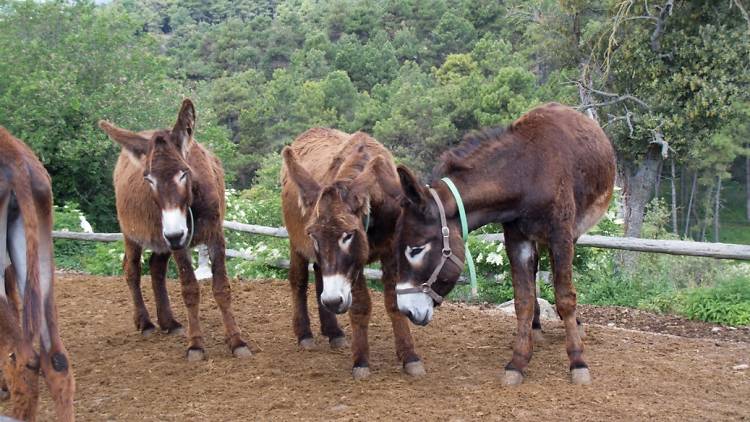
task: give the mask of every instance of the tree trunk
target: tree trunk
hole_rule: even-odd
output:
[[[683,238],[687,239],[688,237],[689,230],[690,224],[690,219],[695,192],[697,180],[697,172],[695,172],[693,176],[692,187],[691,187],[689,199],[687,209],[685,215],[685,225]]]
[[[662,158],[659,148],[650,145],[644,158],[639,164],[630,164],[628,168],[623,169],[623,192],[625,209],[624,228],[624,236],[629,237],[640,237],[644,219],[646,206],[650,199],[654,190],[658,172]],[[638,252],[622,251],[619,255],[620,270],[630,271],[636,267]]]
[[[671,161],[671,206],[673,233],[678,236],[677,206],[676,203],[676,189],[675,182],[676,172],[674,158]]]
[[[746,197],[746,208],[747,218],[750,222],[750,153],[746,158],[746,190],[747,194]],[[747,146],[750,148],[750,145]]]
[[[646,205],[651,198],[657,178],[658,172],[662,159],[658,147],[650,146],[642,162],[634,168],[625,171],[624,184],[625,210],[625,237],[640,237],[642,227],[644,219]]]
[[[720,226],[720,203],[721,181],[721,177],[717,175],[717,182],[715,200],[713,221],[714,219],[714,242],[719,242]]]

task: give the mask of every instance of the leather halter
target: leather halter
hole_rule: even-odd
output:
[[[192,209],[192,207],[188,207],[188,212],[190,217],[190,221],[189,236],[184,246],[184,248],[189,248],[193,238],[194,232],[194,219]]]
[[[450,231],[448,227],[444,207],[440,198],[435,190],[428,186],[430,192],[438,207],[441,223],[441,230],[443,245],[440,262],[435,268],[427,281],[423,283],[418,287],[414,287],[402,289],[396,289],[396,294],[403,294],[424,293],[430,296],[438,304],[443,301],[443,297],[433,290],[431,286],[433,285],[447,260],[450,260],[462,270],[465,263],[452,252],[449,241]]]

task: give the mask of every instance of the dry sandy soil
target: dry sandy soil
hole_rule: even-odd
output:
[[[144,338],[132,328],[130,298],[123,279],[66,275],[58,277],[57,292],[63,337],[71,355],[77,378],[76,408],[78,421],[205,421],[323,419],[350,420],[439,420],[456,421],[481,419],[566,420],[750,420],[750,370],[732,368],[750,362],[750,343],[654,334],[597,325],[588,325],[587,357],[595,383],[590,386],[570,386],[561,323],[545,322],[546,342],[537,346],[523,386],[507,389],[500,384],[502,368],[510,356],[515,320],[498,312],[451,304],[441,307],[429,327],[411,328],[428,373],[424,378],[413,380],[402,374],[394,352],[392,334],[379,293],[373,292],[374,311],[370,332],[372,377],[359,383],[351,380],[349,351],[331,351],[325,338],[319,338],[317,351],[299,351],[291,331],[289,290],[283,281],[233,282],[235,316],[256,353],[248,360],[233,359],[223,343],[223,328],[208,285],[202,287],[202,319],[209,360],[192,364],[184,360],[185,339],[160,333]],[[178,320],[186,323],[178,283],[170,282],[169,287]],[[40,407],[40,420],[54,419],[46,389]],[[145,277],[144,292],[153,315],[150,284]],[[7,403],[0,403],[0,413],[8,413]],[[339,318],[348,331],[349,318]]]

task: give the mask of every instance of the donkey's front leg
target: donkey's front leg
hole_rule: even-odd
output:
[[[187,360],[192,362],[205,359],[205,351],[199,319],[200,288],[193,272],[189,248],[183,248],[173,252],[178,269],[181,285],[182,296],[188,313],[188,336],[189,344],[187,352]]]
[[[225,336],[226,342],[235,357],[239,358],[243,358],[251,356],[251,352],[246,343],[242,338],[231,308],[231,287],[228,280],[226,269],[225,243],[223,239],[208,246],[209,256],[211,261],[212,271],[212,289],[214,297],[220,309],[225,329]]]
[[[329,338],[330,347],[334,349],[339,349],[347,346],[346,338],[337,321],[336,315],[321,304],[321,297],[323,290],[323,282],[322,271],[318,263],[313,264],[315,276],[316,295],[322,334]]]
[[[134,323],[137,329],[145,336],[152,334],[155,329],[155,325],[151,322],[148,311],[145,305],[141,290],[141,259],[142,249],[140,245],[126,237],[125,240],[125,251],[123,261],[123,267],[127,283],[133,300],[134,310]]]
[[[369,365],[369,354],[368,331],[369,321],[371,313],[371,300],[363,273],[360,273],[357,279],[353,282],[352,291],[352,303],[349,312],[352,328],[352,343],[351,347],[353,356],[353,367],[352,374],[355,380],[364,379],[370,376]]]
[[[151,276],[152,287],[156,303],[157,319],[159,325],[161,329],[169,334],[183,334],[184,330],[181,324],[175,320],[172,311],[166,285],[166,274],[168,262],[170,255],[169,253],[161,254],[152,252],[149,262],[149,268]]]
[[[526,368],[531,358],[533,349],[532,334],[532,323],[534,318],[536,297],[532,266],[538,261],[535,243],[527,239],[515,228],[505,226],[506,245],[512,271],[512,281],[514,289],[514,302],[517,319],[517,332],[513,349],[513,355],[511,361],[505,366],[504,385],[517,385],[523,382],[523,372]]]
[[[288,276],[290,283],[291,292],[293,304],[292,320],[293,330],[299,345],[302,349],[309,350],[315,348],[315,343],[310,326],[307,303],[308,277],[308,260],[302,255],[296,252],[293,247],[290,247],[290,266]]]
[[[410,331],[408,319],[399,311],[397,302],[396,291],[396,282],[397,262],[391,255],[381,261],[383,272],[382,282],[384,287],[384,299],[386,311],[391,320],[395,341],[396,353],[399,360],[402,363],[404,372],[412,376],[421,376],[426,374],[421,358],[416,354],[412,337]]]

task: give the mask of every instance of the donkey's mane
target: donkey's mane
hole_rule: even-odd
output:
[[[503,127],[492,127],[467,133],[463,138],[461,143],[457,146],[441,154],[439,163],[434,168],[432,174],[432,179],[436,180],[452,170],[468,169],[472,167],[473,163],[476,159],[486,157],[486,154],[501,144],[499,141],[510,129]]]

